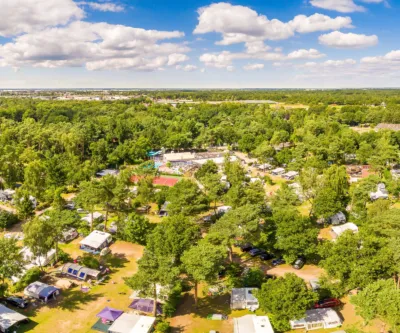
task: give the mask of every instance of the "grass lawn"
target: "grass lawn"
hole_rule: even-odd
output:
[[[30,306],[27,311],[22,313],[31,319],[31,323],[20,327],[16,333],[30,332],[35,333],[87,333],[96,332],[91,330],[92,326],[97,320],[96,314],[107,306],[113,307],[121,310],[128,311],[130,289],[124,283],[123,278],[128,277],[135,273],[137,269],[136,260],[142,256],[143,248],[141,246],[119,241],[111,246],[113,257],[110,261],[111,262],[112,272],[109,279],[103,284],[97,286],[93,286],[87,294],[80,291],[80,287],[75,287],[69,290],[63,290],[57,301],[48,303],[48,305]],[[80,241],[76,240],[74,242],[61,246],[64,250],[74,257],[84,254],[79,249],[77,243]]]

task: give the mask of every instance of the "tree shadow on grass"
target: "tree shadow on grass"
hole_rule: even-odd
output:
[[[230,304],[230,294],[225,294],[213,296],[208,296],[199,299],[197,307],[195,307],[194,301],[194,297],[192,294],[186,293],[184,297],[180,306],[178,307],[176,315],[180,316],[185,315],[193,314],[198,317],[205,318],[211,314],[221,314],[228,315],[231,313]]]
[[[63,298],[58,304],[54,303],[54,307],[57,307],[63,310],[73,311],[83,309],[83,306],[91,302],[95,301],[101,297],[105,295],[101,293],[90,293],[92,292],[85,293],[78,289],[74,289],[76,290],[71,290],[63,292]]]
[[[111,256],[107,258],[105,262],[107,266],[108,266],[111,268],[121,268],[125,267],[128,262],[129,264],[129,260],[127,259],[125,254],[120,253],[116,253]]]
[[[21,333],[29,332],[30,331],[35,328],[38,324],[38,323],[31,320],[30,319],[28,323],[22,323],[17,327],[19,328],[12,328],[12,332]]]
[[[171,327],[171,333],[181,333],[185,332],[185,327],[181,325],[180,325],[176,327]]]

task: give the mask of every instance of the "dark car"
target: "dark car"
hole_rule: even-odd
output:
[[[283,258],[280,258],[272,260],[272,265],[275,266],[281,265],[286,263],[284,259]]]
[[[12,296],[7,298],[6,297],[5,302],[6,304],[14,306],[19,308],[24,309],[28,307],[28,301],[25,299],[20,297]]]
[[[250,250],[249,253],[252,257],[258,256],[265,253],[265,251],[261,249],[255,248],[254,248]]]
[[[274,254],[265,252],[266,253],[262,253],[260,256],[260,259],[263,260],[269,260],[275,258],[275,255]]]
[[[305,264],[305,258],[303,257],[298,257],[294,263],[292,265],[293,268],[298,270],[302,268]]]
[[[239,245],[240,248],[242,252],[248,252],[253,249],[253,247],[250,243],[246,243],[246,244]]]
[[[324,308],[329,308],[339,306],[341,303],[339,299],[333,298],[329,298],[322,300],[316,303],[315,303],[314,307],[315,309]]]

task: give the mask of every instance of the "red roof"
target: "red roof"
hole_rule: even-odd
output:
[[[180,179],[176,178],[160,176],[161,177],[154,177],[153,181],[153,185],[158,186],[164,186],[173,187],[179,180]],[[138,176],[135,175],[131,177],[131,181],[134,183],[137,183],[140,179],[142,177]]]

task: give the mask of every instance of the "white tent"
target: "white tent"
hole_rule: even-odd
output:
[[[0,305],[0,331],[3,332],[9,332],[9,329],[13,327],[15,325],[24,321],[27,321],[28,319],[27,317],[13,310],[12,310],[1,304]]]
[[[241,317],[234,319],[234,333],[274,333],[274,331],[268,317],[266,316],[246,315]]]
[[[112,242],[112,238],[111,234],[105,232],[97,231],[99,230],[95,230],[80,242],[81,248],[82,249],[88,248],[92,250],[99,251],[106,247]]]
[[[101,220],[105,217],[104,216],[102,213],[98,212],[94,212],[93,215],[93,220]],[[82,220],[87,222],[90,226],[92,222],[92,214],[88,214],[82,218]]]
[[[334,238],[338,238],[341,235],[346,231],[350,230],[354,233],[357,233],[358,231],[358,227],[353,223],[349,222],[342,225],[336,226],[334,226],[331,228],[333,233]]]
[[[108,330],[108,333],[147,333],[151,332],[155,322],[156,318],[152,317],[139,315],[126,313],[124,313],[116,319]]]

